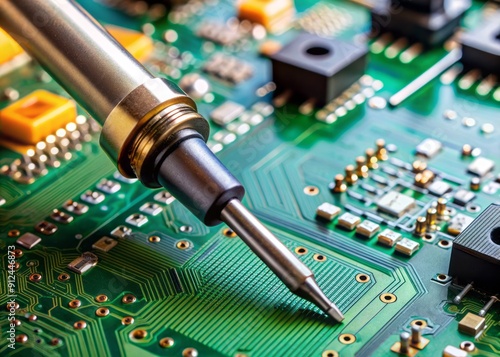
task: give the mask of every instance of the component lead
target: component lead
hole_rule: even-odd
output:
[[[473,286],[473,282],[472,282],[468,284],[467,284],[459,294],[457,294],[453,300],[453,301],[455,304],[459,304],[462,300],[465,295],[471,290]]]
[[[377,169],[378,167],[378,160],[376,156],[375,157],[375,152],[373,149],[369,148],[367,150],[366,148],[365,154],[366,158],[367,166],[369,169]]]
[[[334,186],[331,190],[335,193],[340,193],[345,192],[347,188],[343,181],[344,181],[344,176],[340,174],[337,174],[334,179]]]
[[[417,345],[421,342],[422,338],[421,333],[421,328],[415,325],[412,325],[411,328],[411,344],[413,345]]]
[[[488,311],[492,306],[494,303],[498,301],[498,298],[495,296],[491,296],[490,299],[483,307],[480,311],[478,315],[482,317],[484,317]]]
[[[377,149],[376,152],[376,156],[378,160],[384,161],[388,159],[387,151],[385,146],[386,146],[385,140],[381,139],[377,139],[376,142]]]
[[[461,59],[462,55],[462,50],[457,48],[452,50],[445,56],[431,67],[410,83],[395,94],[389,98],[389,102],[393,107],[397,106],[431,81],[437,77],[443,72]]]
[[[437,213],[440,218],[448,216],[447,203],[448,202],[446,198],[445,198],[442,197],[437,200]]]
[[[358,156],[356,159],[356,175],[360,178],[367,178],[368,176],[368,166],[366,165],[366,161],[365,157],[361,156]]]
[[[432,207],[428,209],[426,215],[427,226],[432,229],[435,226],[437,218],[437,212],[436,208]]]
[[[347,183],[347,184],[351,185],[355,184],[358,180],[358,176],[354,173],[355,169],[353,165],[349,165],[345,167],[345,180]]]
[[[400,334],[400,353],[404,354],[408,353],[410,345],[410,335],[408,332],[404,332]]]
[[[419,236],[423,236],[426,232],[426,225],[427,227],[426,221],[427,223],[426,217],[420,216],[419,216],[416,221],[414,233],[414,235]]]

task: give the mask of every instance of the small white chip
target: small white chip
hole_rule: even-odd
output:
[[[74,217],[64,212],[57,209],[54,209],[50,217],[55,221],[60,223],[67,224],[71,223],[73,221]]]
[[[155,216],[162,212],[162,208],[159,204],[149,202],[144,204],[140,207],[140,211],[150,215],[153,216]]]
[[[97,204],[102,202],[105,198],[105,197],[103,194],[96,191],[89,191],[91,190],[87,191],[83,194],[81,195],[81,199],[86,202],[92,204]]]
[[[462,231],[470,225],[474,219],[468,216],[459,213],[459,214],[455,215],[449,222],[447,230],[449,234],[455,236],[459,235]]]
[[[78,202],[72,200],[68,200],[63,206],[63,208],[69,212],[73,213],[77,215],[81,215],[87,212],[88,210],[88,206]]]
[[[439,197],[442,196],[447,193],[452,189],[450,185],[447,183],[443,181],[433,181],[428,187],[428,191],[432,194]]]
[[[402,240],[396,243],[396,248],[395,246],[396,251],[397,251],[405,255],[410,256],[416,251],[417,251],[420,245],[419,243],[413,241],[406,238],[403,238]]]
[[[423,140],[416,148],[417,155],[418,154],[424,156],[428,158],[432,158],[436,155],[438,154],[442,147],[442,143],[434,139],[426,138],[428,139]]]
[[[117,182],[111,180],[103,179],[97,184],[97,188],[102,191],[106,193],[111,194],[115,193],[121,189],[121,185]]]
[[[459,205],[464,206],[473,200],[476,196],[474,193],[465,189],[461,189],[455,193],[453,197],[454,204],[455,203]]]
[[[168,205],[172,203],[175,199],[168,191],[161,191],[154,196],[154,200],[161,203],[166,204]]]
[[[111,233],[112,236],[118,238],[125,238],[131,234],[132,233],[132,229],[128,227],[124,226],[119,226],[115,228]]]
[[[340,212],[340,208],[329,203],[325,202],[318,206],[316,212],[317,217],[319,217],[326,220],[331,222]]]
[[[213,135],[213,140],[214,140],[221,143],[225,145],[227,145],[235,141],[237,137],[236,138],[236,134],[233,133],[226,130],[220,130]]]
[[[400,217],[411,209],[415,206],[415,199],[395,191],[391,191],[381,197],[377,204],[379,210],[387,213],[391,215],[396,217]]]
[[[494,166],[494,161],[491,160],[483,157],[478,157],[468,166],[468,170],[469,172],[478,176],[482,177],[489,173],[489,172],[493,170]]]
[[[443,351],[442,356],[445,357],[467,357],[468,355],[467,351],[461,350],[461,349],[451,345],[447,345]]]
[[[145,216],[141,214],[131,214],[126,220],[126,222],[137,227],[140,227],[148,222],[148,218]]]
[[[232,132],[238,135],[243,135],[249,131],[250,129],[250,125],[246,123],[236,122],[234,122],[227,125],[227,129]]]
[[[210,114],[210,118],[217,124],[223,126],[231,122],[240,116],[244,112],[245,108],[241,105],[237,103],[230,101],[226,101],[218,107],[213,110]]]
[[[339,217],[338,221],[338,225],[346,229],[351,231],[360,223],[361,219],[358,217],[346,212]]]
[[[370,221],[366,220],[359,224],[356,229],[356,233],[367,238],[371,238],[375,233],[379,231],[380,227],[378,224],[377,224]]]
[[[28,249],[31,249],[39,243],[41,242],[41,238],[31,233],[25,233],[17,239],[16,243]]]
[[[240,119],[242,122],[247,123],[253,126],[260,124],[264,119],[262,115],[257,113],[253,113],[247,112],[240,117]]]
[[[393,247],[402,237],[402,235],[389,229],[386,229],[378,235],[378,243],[391,247]]]

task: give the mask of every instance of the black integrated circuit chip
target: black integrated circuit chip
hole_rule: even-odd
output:
[[[321,105],[334,99],[350,86],[364,74],[367,62],[367,56],[368,50],[366,46],[342,41],[337,39],[323,38],[310,34],[303,34],[298,36],[278,52],[271,56],[273,79],[277,86],[278,93],[288,90],[292,91],[294,96],[304,100],[315,99],[317,104]]]
[[[371,10],[372,33],[377,36],[381,33],[390,32],[398,36],[406,37],[412,41],[421,43],[427,47],[435,47],[441,44],[453,35],[456,29],[460,26],[460,22],[462,17],[471,4],[470,0],[439,1],[419,0],[387,0],[377,2],[375,7]]]
[[[455,240],[453,244],[449,269],[449,273],[459,285],[465,285],[473,282],[476,288],[495,293],[500,292],[500,205],[492,204],[483,211]]]
[[[466,69],[480,69],[483,75],[490,75],[488,74],[500,75],[500,11],[490,17],[486,23],[469,32],[462,35],[460,41],[462,45],[463,52],[462,61]]]

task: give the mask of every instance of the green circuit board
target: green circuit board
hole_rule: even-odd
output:
[[[150,12],[132,16],[121,7],[94,0],[81,0],[81,5],[101,22],[143,32],[154,39],[154,48],[144,65],[156,75],[178,82],[191,73],[199,74],[211,86],[196,102],[199,110],[210,122],[209,146],[247,189],[244,204],[315,273],[316,279],[328,297],[346,314],[341,324],[332,322],[317,308],[292,294],[227,226],[206,227],[167,192],[145,188],[140,182],[124,178],[99,146],[99,128],[80,107],[78,130],[85,130],[86,138],[44,174],[26,179],[25,172],[15,176],[12,166],[24,162],[29,146],[13,144],[0,126],[0,283],[0,356],[222,356],[239,357],[284,356],[441,356],[448,345],[474,356],[497,356],[500,352],[500,304],[493,305],[484,316],[484,326],[475,336],[458,329],[466,313],[477,315],[493,294],[500,293],[500,281],[491,281],[491,289],[473,288],[458,305],[452,300],[464,287],[448,274],[453,242],[465,226],[454,227],[457,215],[470,224],[491,204],[500,204],[500,88],[496,82],[485,95],[483,77],[473,78],[470,87],[462,79],[468,74],[456,64],[397,107],[391,107],[386,100],[446,55],[446,46],[416,52],[413,59],[400,56],[410,43],[391,46],[378,38],[369,38],[370,14],[364,1],[328,1],[296,0],[294,18],[281,32],[247,35],[232,44],[221,44],[200,35],[201,25],[235,23],[238,5],[229,0],[193,1],[177,6],[155,19]],[[285,45],[305,31],[363,43],[369,48],[367,70],[343,95],[323,107],[292,100],[276,105],[270,59],[263,53],[263,43]],[[20,99],[39,88],[68,98],[67,94],[34,60],[0,76],[1,110],[16,100],[5,97],[14,89]],[[206,63],[220,54],[248,64],[252,75],[235,85],[206,71]],[[366,174],[341,192],[333,192],[333,179],[369,149],[379,157]],[[391,351],[403,333],[418,325],[428,344],[409,355]],[[498,5],[475,1],[462,20],[463,32],[480,26]],[[421,235],[415,235],[417,217],[425,217],[441,195],[448,199],[446,213]],[[239,104],[240,112],[232,122],[221,126],[212,119],[214,111],[227,101]],[[443,195],[433,194],[429,184],[418,182],[419,165],[426,165],[434,181],[448,186]],[[67,267],[90,252],[98,262],[81,274]],[[388,228],[412,247],[383,245],[378,236]],[[471,167],[479,158],[491,165],[475,188]],[[318,218],[317,209],[326,202],[340,210],[331,220]],[[441,145],[435,154],[418,155],[419,146],[430,138]],[[17,243],[27,232],[42,239],[30,249]],[[359,230],[343,227],[340,220],[346,212],[355,217]],[[367,221],[378,226],[370,237],[363,237],[358,224]],[[87,207],[80,215],[68,209],[68,199]],[[455,197],[460,190],[475,197],[461,205]]]

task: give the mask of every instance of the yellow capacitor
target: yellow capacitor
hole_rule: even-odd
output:
[[[154,48],[152,39],[144,34],[139,32],[128,29],[123,28],[114,26],[106,26],[106,30],[128,51],[131,55],[139,61],[144,61],[152,52]]]
[[[295,11],[294,5],[292,0],[243,0],[239,3],[238,14],[239,18],[263,25],[264,27],[272,32],[277,30],[287,24],[292,18]]]
[[[11,60],[18,55],[24,52],[23,50],[15,40],[2,29],[0,27],[0,64],[6,63]]]
[[[0,111],[0,133],[4,136],[10,137],[18,142],[26,144],[35,144],[75,119],[77,114],[75,103],[71,100],[43,90],[37,90],[15,102]]]

